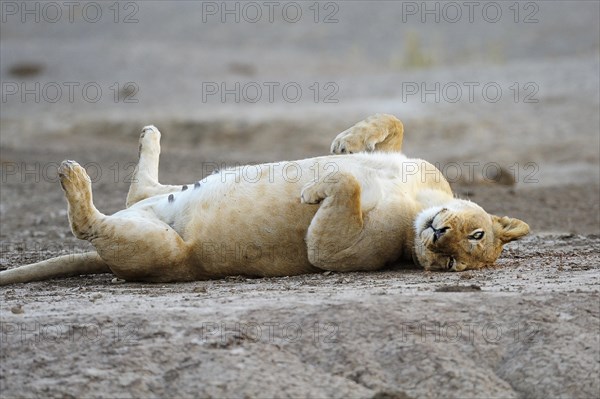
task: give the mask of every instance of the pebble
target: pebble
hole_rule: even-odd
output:
[[[23,314],[24,312],[22,305],[16,305],[10,309],[13,314]]]

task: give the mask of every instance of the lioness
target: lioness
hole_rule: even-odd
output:
[[[63,256],[1,272],[0,285],[82,274],[112,272],[119,278],[130,281],[165,282],[200,280],[235,275],[262,276],[283,276],[322,271],[372,271],[402,259],[413,261],[427,270],[453,270],[477,269],[495,262],[502,250],[502,245],[528,234],[529,226],[521,220],[491,215],[470,201],[454,198],[449,184],[438,170],[428,162],[402,156],[403,125],[395,116],[377,113],[336,136],[331,146],[332,155],[302,160],[240,167],[221,171],[197,182],[181,186],[163,185],[158,182],[160,131],[153,126],[144,127],[140,137],[139,160],[127,198],[126,209],[109,216],[100,213],[93,204],[90,179],[83,168],[74,161],[64,161],[59,170],[60,181],[68,203],[68,216],[73,235],[91,243],[97,252]]]

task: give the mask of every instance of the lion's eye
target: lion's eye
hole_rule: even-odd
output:
[[[470,239],[479,240],[483,238],[484,236],[484,232],[482,231],[478,231],[476,232],[470,236],[469,237]]]
[[[455,260],[453,257],[448,258],[447,269],[451,269],[454,266]]]

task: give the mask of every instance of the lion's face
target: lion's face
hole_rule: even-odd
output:
[[[442,270],[461,271],[469,269],[477,269],[494,263],[499,256],[505,243],[515,240],[529,233],[529,226],[521,220],[505,217],[500,217],[488,214],[482,208],[475,204],[464,200],[455,200],[450,207],[434,207],[426,209],[419,214],[415,222],[415,255],[417,263],[427,270]]]

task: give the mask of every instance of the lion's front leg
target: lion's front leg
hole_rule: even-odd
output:
[[[393,115],[383,114],[375,114],[356,124],[338,135],[331,144],[331,153],[336,154],[341,154],[363,152],[401,152],[403,137],[403,123]]]
[[[164,185],[160,184],[158,180],[159,161],[160,153],[160,141],[161,135],[159,130],[153,126],[146,126],[142,131],[139,141],[139,160],[135,170],[126,201],[126,207],[129,207],[137,202],[155,195],[165,194],[180,191],[183,186]]]
[[[361,188],[357,179],[352,174],[340,173],[333,177],[329,177],[307,184],[303,189],[301,195],[301,202],[308,204],[316,204],[320,203],[320,207],[312,220],[307,233],[306,239],[309,261],[315,266],[325,270],[340,271],[369,270],[373,269],[363,262],[361,254],[356,253],[362,245],[355,245],[363,239],[363,216],[361,208]]]

